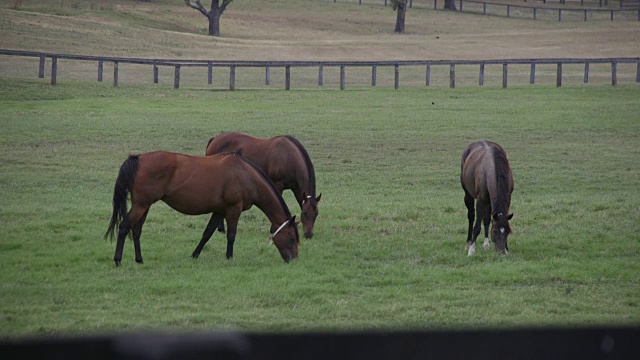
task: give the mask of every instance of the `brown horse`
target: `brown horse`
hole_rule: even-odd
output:
[[[316,197],[316,185],[314,168],[307,152],[300,142],[290,135],[277,136],[270,138],[257,138],[244,133],[236,132],[230,132],[221,134],[209,140],[206,151],[206,156],[214,154],[242,149],[243,155],[260,168],[269,176],[281,194],[286,189],[291,189],[301,209],[301,219],[305,237],[309,238],[313,237],[313,229],[318,213],[318,203],[321,198],[321,194]],[[224,231],[224,226],[221,222],[220,231]]]
[[[116,266],[120,266],[125,237],[131,233],[133,238],[136,262],[143,263],[139,241],[143,225],[151,205],[159,200],[163,201],[175,210],[187,215],[212,214],[201,240],[191,256],[196,259],[220,222],[226,220],[228,225],[226,258],[232,258],[238,220],[241,213],[255,205],[265,214],[271,223],[271,239],[278,249],[284,261],[288,262],[298,256],[299,239],[297,225],[280,193],[276,190],[270,179],[259,169],[237,153],[230,153],[207,157],[158,151],[131,156],[122,164],[115,185],[113,200],[113,214],[105,237],[113,238],[115,228],[118,227],[117,243],[114,259]],[[127,197],[129,193],[131,197],[131,209],[127,213]]]
[[[514,182],[506,153],[500,145],[488,141],[474,142],[463,151],[460,180],[465,193],[464,201],[468,211],[468,218],[469,224],[467,242],[468,256],[474,255],[476,240],[480,233],[482,223],[484,219],[485,237],[483,247],[486,251],[489,247],[488,229],[490,220],[492,225],[491,239],[494,243],[496,250],[500,253],[508,254],[507,236],[512,232],[508,222],[514,214],[508,214],[511,201],[511,195],[514,189]],[[476,199],[476,223],[474,229],[474,199]]]

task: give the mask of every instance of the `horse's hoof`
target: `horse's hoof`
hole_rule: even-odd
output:
[[[143,260],[141,259],[136,259],[135,261],[139,264],[143,264]]]
[[[114,260],[116,268],[117,266],[118,268],[121,264],[121,261],[119,260]]]
[[[475,248],[475,244],[474,244],[468,247],[468,256],[471,256],[475,254],[476,250]]]
[[[194,254],[193,252],[191,256],[193,259],[197,259],[199,256],[199,254],[198,254],[194,252]]]

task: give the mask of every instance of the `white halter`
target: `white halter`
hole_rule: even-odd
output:
[[[290,220],[286,220],[273,234],[270,234],[269,239],[270,242],[273,242],[273,238],[288,224]]]

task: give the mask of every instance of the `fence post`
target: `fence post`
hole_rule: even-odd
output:
[[[270,66],[266,65],[268,66],[265,66],[265,85],[270,85]]]
[[[483,15],[486,15],[486,2],[483,2]]]
[[[324,85],[323,76],[323,70],[324,66],[323,65],[319,65],[318,76],[318,84],[319,86],[323,86]]]
[[[114,67],[113,82],[113,86],[116,87],[118,86],[118,61],[114,61]]]
[[[208,78],[207,83],[210,85],[214,84],[213,83],[213,65],[211,61],[209,61],[208,64]]]
[[[482,86],[484,85],[484,75],[485,65],[484,63],[480,63],[479,81],[479,85]]]
[[[535,63],[531,63],[530,76],[530,83],[531,85],[535,84],[535,79],[536,65]]]
[[[291,74],[291,67],[290,65],[286,65],[285,68],[285,90],[290,90]]]
[[[98,82],[102,82],[103,80],[103,59],[99,59],[98,62]]]
[[[154,62],[153,67],[153,80],[154,84],[158,84],[159,80],[159,69],[157,63],[158,62]]]
[[[562,63],[558,63],[557,66],[557,78],[556,85],[557,87],[561,87],[562,83]]]
[[[230,72],[229,85],[230,91],[234,91],[235,89],[235,74],[236,66],[234,65],[230,65]]]
[[[507,88],[507,81],[508,75],[507,73],[508,65],[507,63],[503,63],[503,77],[502,86],[503,88]]]
[[[56,56],[52,56],[52,60],[51,79],[51,83],[52,85],[56,85],[57,81],[57,58]]]
[[[507,5],[507,17],[510,17],[510,5]]]
[[[616,61],[612,61],[611,65],[612,77],[612,85],[615,86],[617,85],[617,63]]]
[[[460,9],[459,11],[462,13],[463,9],[463,0],[460,0],[460,7],[459,5]]]
[[[377,66],[375,65],[372,66],[372,71],[371,86],[375,87],[376,86],[377,74]]]
[[[640,62],[638,62],[637,65],[637,71],[636,78],[636,82],[640,82]]]
[[[40,56],[39,65],[39,78],[44,78],[45,68],[45,56],[43,55]]]
[[[587,11],[585,8],[584,13],[584,22],[588,21],[587,20]]]
[[[434,10],[437,10],[437,0],[434,0]],[[386,4],[386,0],[385,1],[385,6]]]
[[[455,64],[450,64],[450,88],[455,88]]]
[[[585,61],[584,76],[584,83],[587,84],[589,80],[589,65],[590,65],[588,61],[586,63]]]
[[[397,89],[399,88],[399,65],[397,64],[395,64],[394,81],[394,88]]]
[[[537,18],[537,8],[534,7],[533,10],[533,19],[536,20]]]
[[[174,82],[174,89],[179,89],[180,75],[180,65],[175,65]]]
[[[559,22],[563,21],[560,19],[562,19],[561,15],[562,13],[562,9],[558,9],[558,20]]]
[[[431,67],[431,64],[427,64],[426,67],[426,86],[430,86]]]
[[[614,10],[610,10],[611,14],[611,21],[615,20],[613,19],[614,15]]]
[[[340,90],[345,90],[345,67],[344,65],[340,65]]]

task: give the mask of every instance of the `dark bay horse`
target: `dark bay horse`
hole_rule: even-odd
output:
[[[212,214],[201,240],[192,255],[196,259],[220,222],[226,220],[228,225],[226,258],[232,258],[237,225],[240,214],[254,205],[264,213],[271,223],[271,239],[278,249],[284,261],[288,262],[298,256],[299,239],[297,225],[284,200],[271,181],[261,170],[237,153],[229,153],[212,156],[192,156],[167,152],[158,151],[129,156],[121,166],[114,188],[112,217],[105,237],[113,238],[116,227],[118,228],[117,242],[114,259],[116,266],[120,266],[125,237],[131,233],[134,243],[136,263],[143,263],[140,248],[140,239],[141,231],[151,205],[160,200],[179,212],[189,215]],[[127,195],[131,196],[131,209],[127,212]]]
[[[310,239],[313,235],[313,229],[318,213],[318,203],[321,198],[321,194],[316,197],[316,184],[314,167],[306,150],[298,140],[289,135],[276,136],[271,138],[256,138],[245,133],[235,132],[228,132],[219,135],[209,140],[206,151],[206,155],[210,155],[242,149],[243,155],[260,168],[269,176],[281,194],[286,189],[291,189],[301,209],[301,220],[305,237]],[[219,230],[224,231],[223,223]]]
[[[484,221],[485,237],[483,247],[486,251],[489,247],[488,228],[491,220],[491,238],[494,243],[497,252],[507,254],[508,252],[507,238],[511,231],[508,221],[514,216],[509,211],[514,183],[506,153],[500,145],[488,141],[474,142],[463,151],[460,180],[465,193],[464,201],[468,211],[468,218],[469,224],[467,240],[467,248],[469,257],[475,253],[476,240],[481,231],[482,220]],[[474,199],[476,199],[476,207],[474,215]],[[476,222],[474,227],[474,216]]]

